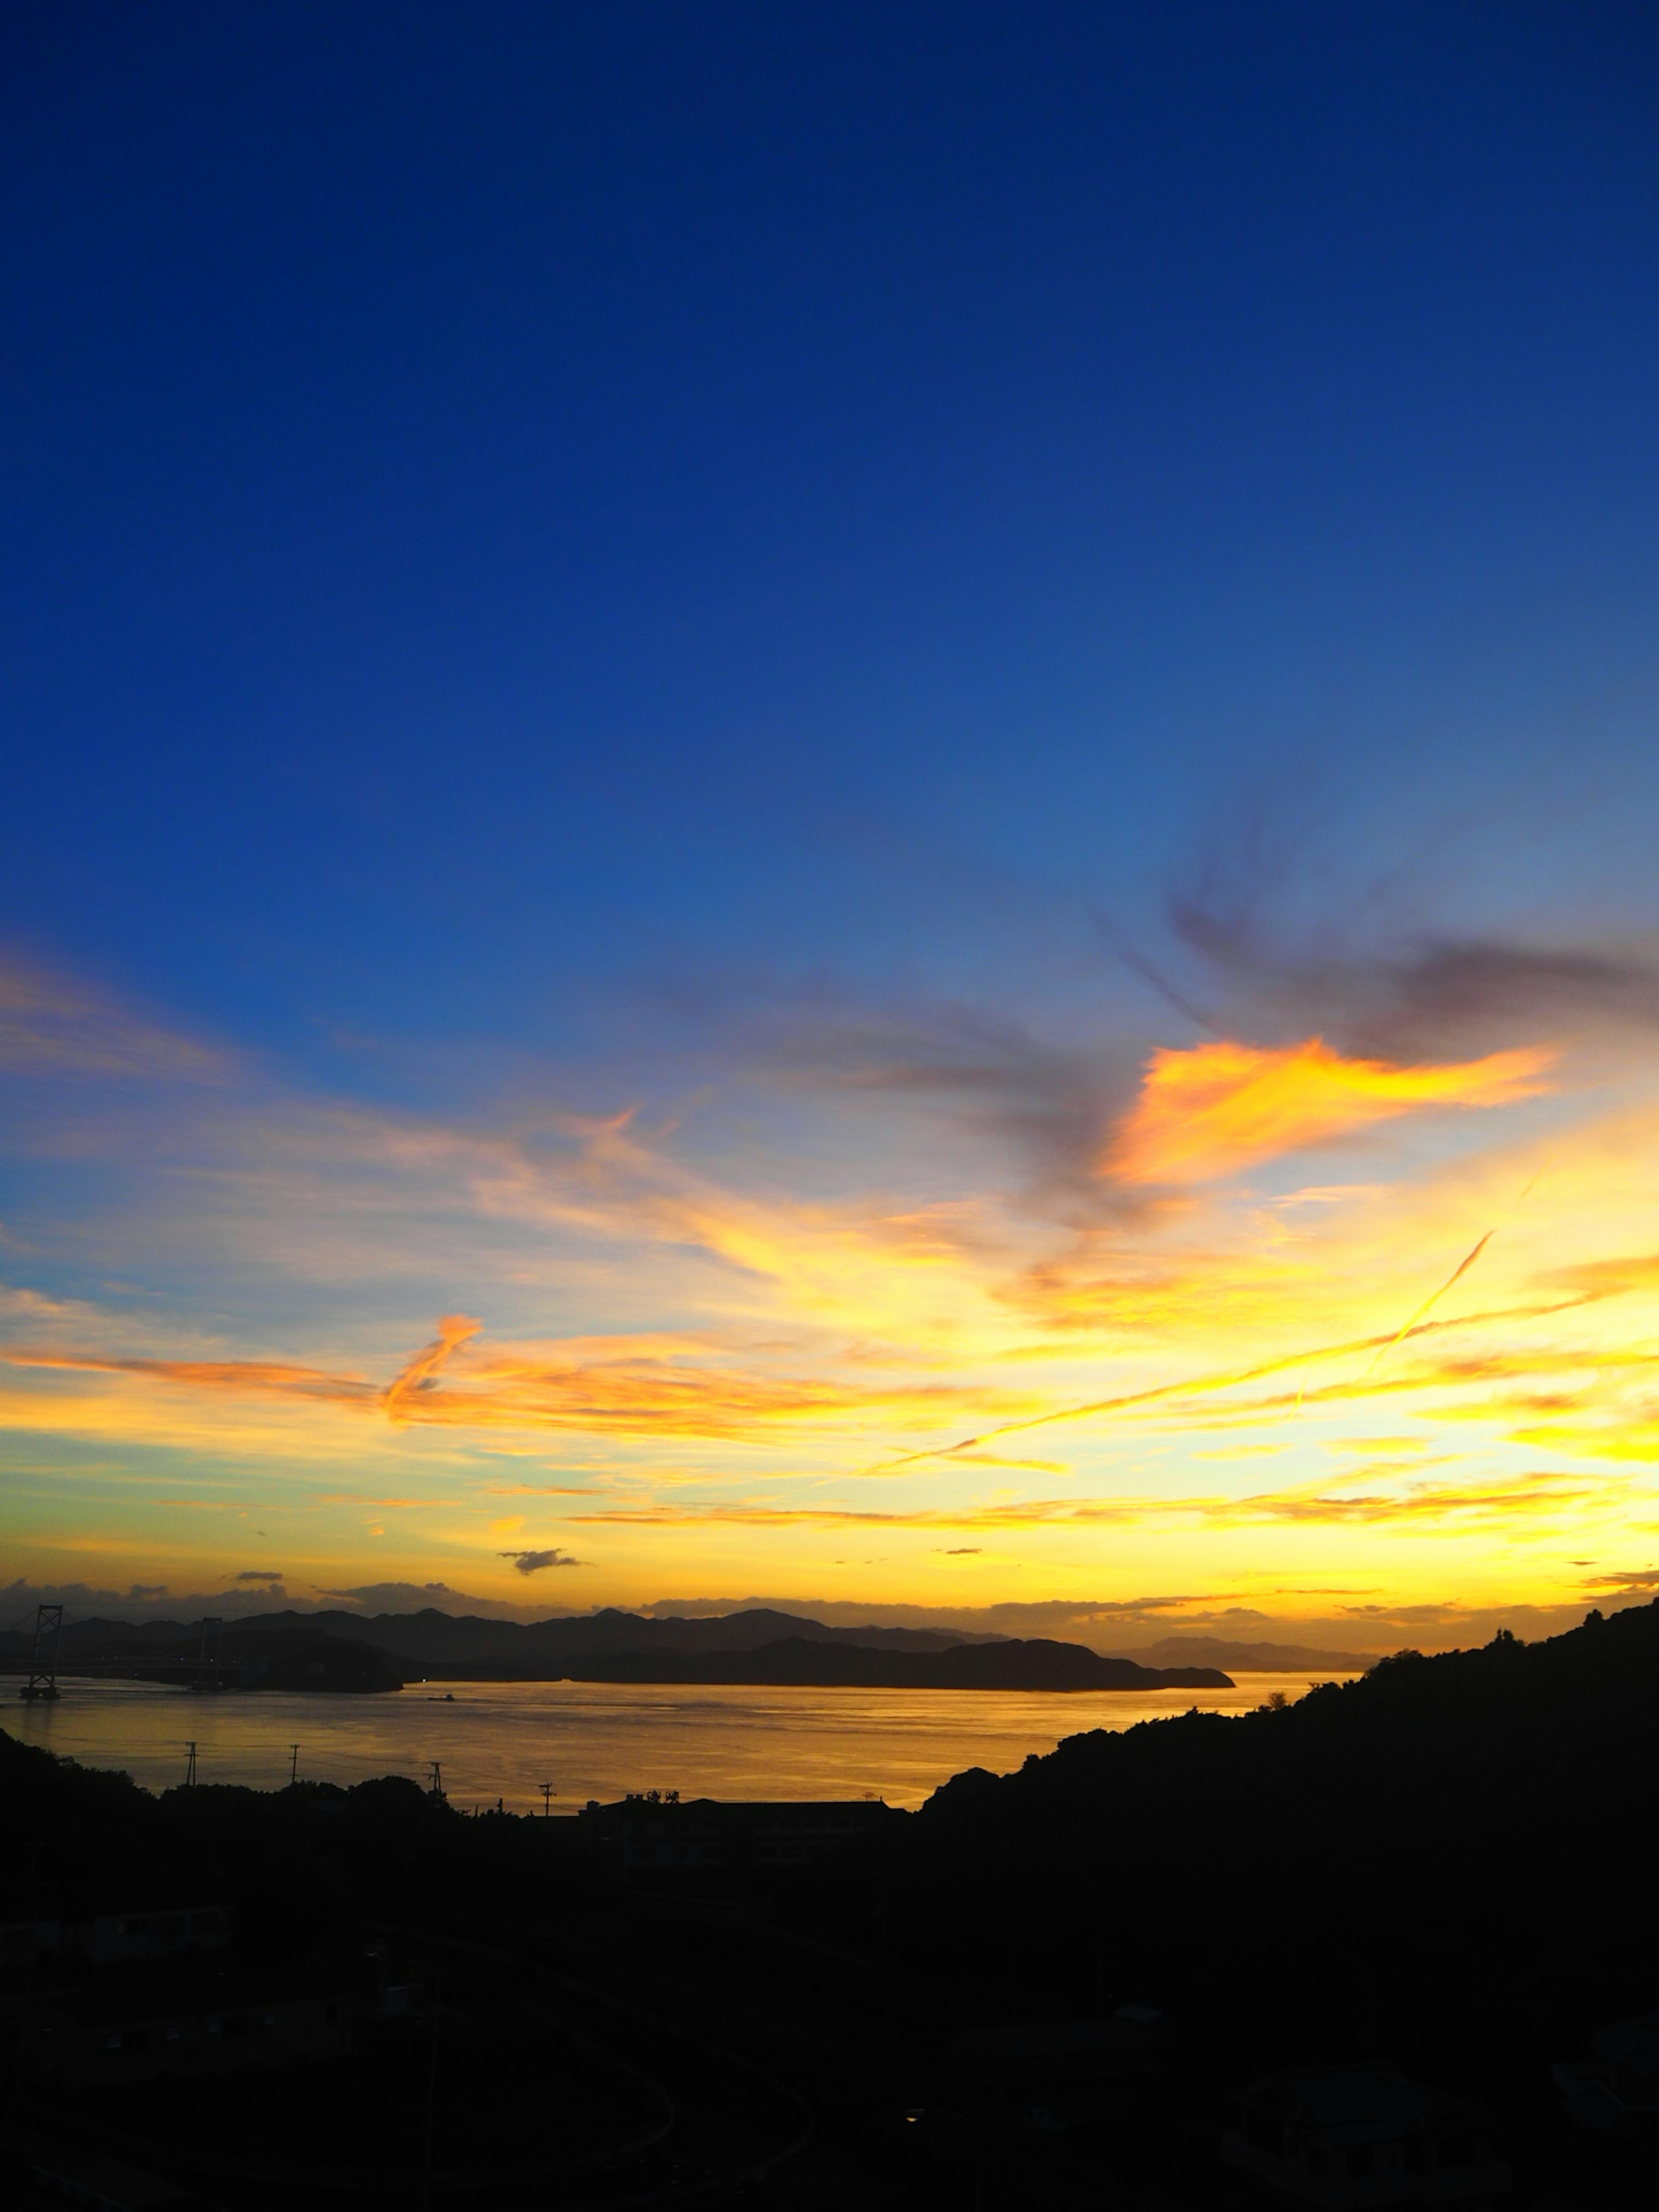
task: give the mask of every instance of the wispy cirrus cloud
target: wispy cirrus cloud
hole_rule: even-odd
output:
[[[820,994],[785,1000],[751,1025],[743,1039],[764,1079],[866,1109],[908,1109],[933,1132],[942,1124],[1006,1150],[1012,1182],[1030,1202],[1042,1204],[1057,1193],[1093,1196],[1099,1152],[1133,1062],[1115,1041],[1043,1036],[1029,1024],[958,1003],[913,1000],[872,1008]]]
[[[586,1338],[551,1343],[493,1343],[479,1339],[483,1323],[463,1316],[441,1320],[438,1334],[382,1386],[358,1375],[273,1361],[149,1358],[27,1346],[0,1346],[0,1368],[124,1377],[209,1400],[268,1397],[299,1400],[389,1421],[395,1427],[422,1425],[460,1431],[543,1431],[737,1440],[793,1431],[930,1427],[969,1403],[1012,1412],[1038,1402],[1031,1389],[936,1380],[872,1380],[867,1375],[804,1374],[734,1361],[730,1348],[703,1340]]]
[[[1210,845],[1166,902],[1170,953],[1127,949],[1129,965],[1187,1020],[1203,1030],[1280,1036],[1316,1030],[1347,1054],[1395,1061],[1533,1044],[1542,1035],[1559,1041],[1619,1035],[1647,1041],[1659,1025],[1659,945],[1650,933],[1574,940],[1447,933],[1426,919],[1425,886],[1408,868],[1353,883],[1346,869],[1336,872],[1340,890],[1310,906],[1302,824],[1273,819],[1274,809],[1259,803],[1245,807],[1245,825]]]
[[[228,1081],[234,1066],[231,1054],[141,1018],[89,987],[0,951],[0,1071],[26,1074],[65,1074],[85,1078],[131,1078],[158,1082],[218,1085]]]
[[[1415,1478],[1390,1485],[1369,1477],[1365,1488],[1316,1485],[1238,1497],[1223,1495],[1031,1498],[912,1508],[861,1507],[789,1502],[716,1500],[599,1506],[567,1516],[573,1523],[597,1526],[670,1527],[714,1526],[863,1528],[1011,1532],[1023,1529],[1196,1524],[1223,1528],[1268,1523],[1379,1526],[1386,1524],[1516,1523],[1557,1517],[1599,1499],[1605,1489],[1603,1478],[1547,1470],[1497,1479],[1433,1481]]]
[[[94,1352],[13,1345],[0,1351],[0,1364],[20,1370],[127,1376],[206,1395],[286,1396],[322,1402],[367,1407],[384,1402],[385,1393],[361,1376],[270,1360],[220,1360],[102,1356]]]
[[[464,1427],[509,1426],[734,1440],[813,1430],[935,1427],[955,1407],[994,1399],[1011,1410],[1037,1402],[1031,1389],[959,1381],[892,1379],[882,1382],[827,1371],[803,1375],[701,1352],[681,1355],[586,1340],[572,1346],[481,1346],[447,1388],[431,1392],[406,1418]]]
[[[1429,937],[1398,957],[1331,980],[1327,988],[1345,1000],[1346,1026],[1373,1034],[1395,1051],[1432,1049],[1447,1039],[1583,1033],[1585,1030],[1615,1029],[1645,1034],[1659,1025],[1659,955],[1650,944],[1556,945]]]

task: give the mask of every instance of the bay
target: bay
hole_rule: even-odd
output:
[[[184,1782],[189,1742],[197,1744],[197,1780],[271,1789],[285,1785],[296,1757],[300,1778],[347,1785],[377,1775],[400,1774],[427,1784],[434,1761],[453,1804],[542,1812],[544,1781],[552,1784],[556,1814],[649,1789],[730,1800],[879,1797],[913,1808],[952,1775],[973,1765],[1004,1773],[1076,1733],[1126,1727],[1193,1710],[1243,1712],[1279,1691],[1293,1699],[1311,1686],[1307,1674],[1243,1676],[1233,1690],[1080,1693],[532,1682],[410,1684],[400,1692],[360,1697],[258,1692],[199,1695],[170,1686],[63,1677],[58,1703],[0,1708],[0,1722],[12,1735],[90,1766],[121,1769],[155,1792]]]

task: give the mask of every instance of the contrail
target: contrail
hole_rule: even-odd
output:
[[[1237,1369],[1209,1372],[1134,1392],[1071,1406],[1001,1423],[946,1444],[903,1454],[863,1470],[866,1474],[890,1474],[908,1466],[958,1455],[973,1448],[1038,1428],[1130,1410],[1182,1397],[1209,1395],[1301,1367],[1316,1360],[1340,1359],[1378,1345],[1378,1337],[1369,1335],[1281,1356]]]
[[[1201,1397],[1322,1361],[1338,1360],[1377,1347],[1385,1350],[1417,1326],[1431,1330],[1534,1318],[1575,1310],[1594,1299],[1595,1294],[1583,1293],[1539,1305],[1479,1311],[1452,1322],[1407,1322],[1406,1329],[1389,1338],[1373,1334],[1301,1350],[1237,1370],[1202,1374],[1133,1393],[1076,1404],[999,1424],[948,1443],[905,1453],[861,1468],[860,1474],[871,1476],[890,1474],[913,1465],[950,1457],[1014,1434],[1188,1397]],[[1476,1256],[1473,1252],[1457,1272],[1460,1275]]]
[[[910,1451],[865,1467],[858,1472],[871,1476],[894,1474],[908,1467],[953,1456],[1007,1437],[1041,1428],[1142,1407],[1185,1397],[1202,1397],[1318,1362],[1339,1360],[1375,1348],[1378,1357],[1420,1326],[1435,1330],[1496,1321],[1511,1322],[1571,1310],[1593,1301],[1595,1294],[1583,1293],[1540,1305],[1498,1309],[1467,1315],[1460,1322],[1422,1323],[1420,1316],[1467,1271],[1494,1232],[1489,1231],[1448,1280],[1403,1328],[1389,1336],[1369,1335],[1300,1350],[1237,1370],[1205,1373],[1130,1394],[1076,1404],[999,1424],[945,1444]]]
[[[943,1445],[903,1454],[861,1470],[867,1474],[885,1474],[929,1461],[948,1458],[1007,1437],[1039,1428],[1133,1409],[1186,1396],[1206,1395],[1289,1370],[1376,1348],[1366,1373],[1368,1377],[1384,1354],[1419,1328],[1432,1308],[1474,1265],[1495,1232],[1489,1229],[1448,1278],[1397,1332],[1385,1339],[1370,1335],[1284,1355],[1238,1370],[1209,1373],[1121,1395],[1085,1402],[999,1424]],[[1516,1211],[1553,1164],[1552,1154],[1521,1191],[1510,1210]],[[1545,1307],[1522,1310],[1529,1315],[1569,1310],[1584,1300],[1571,1298]],[[1518,1317],[1513,1311],[1501,1315],[1482,1314],[1464,1317],[1468,1321]],[[1304,1372],[1295,1402],[1299,1408],[1307,1382]]]
[[[1418,1325],[1437,1302],[1471,1268],[1496,1231],[1488,1230],[1451,1274],[1419,1307],[1395,1334],[1379,1348],[1366,1371],[1368,1377],[1383,1357]]]
[[[1474,1263],[1496,1232],[1495,1227],[1486,1231],[1444,1283],[1430,1296],[1395,1336],[1376,1352],[1366,1371],[1368,1377],[1383,1357],[1420,1322],[1441,1297],[1455,1285]],[[1516,1214],[1540,1180],[1553,1164],[1556,1154],[1553,1153],[1546,1158],[1517,1195],[1508,1210],[1510,1217]]]

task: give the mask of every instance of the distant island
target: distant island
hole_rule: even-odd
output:
[[[1172,1635],[1148,1646],[1119,1655],[1152,1667],[1211,1666],[1237,1673],[1304,1674],[1322,1677],[1365,1673],[1377,1664],[1381,1655],[1263,1641],[1246,1642],[1206,1637]]]
[[[1104,1657],[1080,1645],[1039,1639],[957,1645],[936,1653],[891,1650],[790,1637],[750,1651],[641,1655],[629,1652],[571,1663],[569,1678],[592,1680],[754,1685],[1075,1692],[1228,1688],[1234,1686],[1226,1673],[1207,1667],[1150,1668],[1124,1658]]]
[[[1212,1663],[1148,1666],[1129,1657],[1102,1656],[1083,1645],[1042,1639],[963,1638],[941,1632],[884,1628],[829,1628],[814,1620],[761,1607],[726,1616],[649,1618],[616,1609],[525,1625],[426,1610],[410,1614],[281,1612],[220,1625],[89,1620],[65,1624],[59,1661],[64,1672],[228,1688],[361,1693],[398,1690],[410,1680],[576,1680],[685,1685],[1071,1692],[1227,1689],[1231,1677]],[[0,1669],[19,1672],[28,1665],[28,1636],[15,1630],[0,1635]]]

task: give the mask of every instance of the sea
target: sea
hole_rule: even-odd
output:
[[[1279,1692],[1294,1700],[1316,1679],[1300,1674],[1248,1674],[1231,1690],[1085,1692],[619,1685],[564,1682],[416,1682],[398,1692],[361,1696],[266,1692],[206,1693],[149,1683],[63,1677],[57,1703],[31,1705],[13,1698],[0,1723],[11,1735],[93,1767],[122,1770],[156,1793],[185,1781],[193,1745],[196,1781],[276,1789],[297,1778],[344,1785],[391,1773],[441,1785],[453,1805],[562,1815],[647,1789],[724,1800],[876,1798],[914,1808],[954,1774],[975,1766],[1005,1773],[1079,1732],[1127,1728],[1198,1710],[1238,1714]]]

